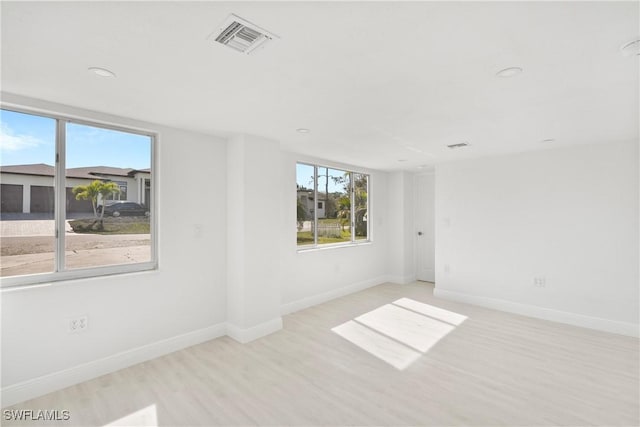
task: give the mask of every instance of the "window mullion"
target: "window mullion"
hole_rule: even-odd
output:
[[[313,183],[314,181],[314,210],[313,208],[314,214],[314,245],[318,245],[318,194],[317,189],[318,185],[317,180],[318,182],[318,166],[314,164],[314,178]]]
[[[354,179],[353,181],[354,173],[349,171],[349,181],[350,203],[351,208],[350,211],[350,218],[351,242],[355,242],[355,208],[356,210],[355,202]]]
[[[54,176],[54,202],[55,210],[54,214],[55,222],[55,234],[56,238],[55,243],[55,261],[56,271],[60,272],[65,270],[65,245],[66,197],[66,121],[59,118],[56,122],[56,159]]]
[[[371,221],[371,215],[370,202],[371,198],[370,191],[370,181],[371,177],[369,175],[366,180],[366,204],[367,226],[367,233],[366,240],[371,240],[371,231],[370,227]]]

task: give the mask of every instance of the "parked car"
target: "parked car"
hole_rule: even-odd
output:
[[[104,215],[107,216],[108,215],[116,217],[123,216],[149,216],[149,210],[142,205],[138,203],[126,201],[107,201],[104,210]]]

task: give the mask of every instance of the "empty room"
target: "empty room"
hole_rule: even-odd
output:
[[[640,67],[640,3],[636,1],[547,2],[135,1],[4,1],[0,2],[1,60],[0,196],[1,422],[8,426],[640,426]]]

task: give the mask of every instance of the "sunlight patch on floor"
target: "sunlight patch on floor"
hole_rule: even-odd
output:
[[[158,425],[156,404],[151,405],[146,407],[105,425],[105,427],[114,426],[132,426],[157,427]]]
[[[376,332],[369,328],[351,320],[332,329],[337,334],[382,360],[400,370],[404,369],[420,357],[421,353],[397,342],[390,338]]]
[[[468,318],[465,316],[407,298],[403,298],[373,310],[343,324],[333,328],[332,331],[374,356],[400,370],[405,369],[433,347],[439,341]]]
[[[394,305],[399,306],[444,322],[457,326],[464,322],[468,318],[466,316],[430,305],[407,298],[402,298],[393,302]]]

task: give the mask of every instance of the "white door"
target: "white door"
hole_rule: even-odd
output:
[[[415,226],[416,252],[416,276],[418,280],[423,281],[434,282],[435,278],[435,222],[434,213],[435,195],[434,174],[422,174],[416,176],[415,216]]]

